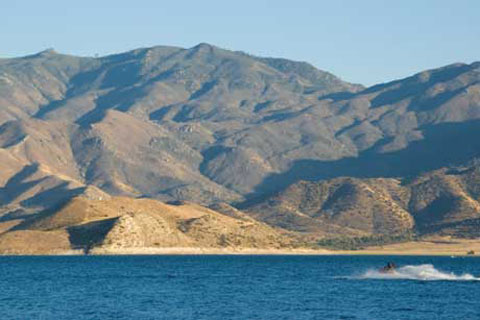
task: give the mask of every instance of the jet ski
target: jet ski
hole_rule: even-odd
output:
[[[386,266],[385,266],[380,269],[379,270],[380,273],[393,273],[396,269],[397,268],[395,264],[391,262],[388,262]]]

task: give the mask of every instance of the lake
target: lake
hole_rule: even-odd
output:
[[[0,257],[0,319],[7,319],[263,319],[469,319],[480,319],[480,259],[475,257],[425,257],[349,256],[54,256],[50,257]],[[395,262],[399,268],[395,274],[382,274],[376,271],[389,261]]]

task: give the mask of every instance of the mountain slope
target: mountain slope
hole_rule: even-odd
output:
[[[472,159],[480,157],[480,141],[476,138],[480,132],[480,63],[456,64],[422,72],[407,78],[367,88],[346,82],[307,63],[274,58],[265,58],[222,49],[208,44],[200,44],[190,49],[160,46],[97,58],[67,56],[49,50],[26,57],[0,60],[0,214],[4,217],[23,219],[44,212],[57,209],[74,197],[83,196],[92,200],[115,196],[152,198],[163,201],[186,200],[206,205],[229,203],[248,210],[252,216],[274,225],[322,236],[341,234],[357,236],[416,230],[422,233],[462,230],[469,234],[475,233],[461,221],[476,221],[476,198],[470,195],[476,187],[440,171],[470,165]],[[429,174],[439,183],[409,185],[405,183]],[[284,191],[280,205],[267,204]],[[439,210],[443,212],[441,219],[430,213]],[[431,200],[414,200],[428,194]]]
[[[221,143],[231,135],[256,129],[261,136],[269,134],[270,128],[263,128],[262,119],[273,110],[308,105],[304,93],[304,91],[327,93],[342,91],[356,91],[362,87],[343,82],[331,74],[316,69],[310,65],[281,59],[259,58],[242,53],[227,51],[204,43],[190,49],[159,47],[140,49],[125,53],[101,58],[82,58],[62,55],[50,50],[22,58],[1,60],[0,71],[2,76],[0,110],[6,114],[0,118],[2,147],[18,157],[21,149],[26,163],[47,165],[54,174],[68,177],[86,185],[94,185],[112,194],[156,197],[162,199],[186,199],[207,203],[217,201],[238,201],[274,169],[256,147],[232,148]],[[250,170],[246,178],[235,179],[231,172]]]
[[[177,248],[232,248],[237,250],[259,248],[264,249],[287,248],[295,244],[295,239],[287,233],[273,228],[249,218],[236,219],[194,204],[168,205],[155,200],[145,199],[115,198],[104,200],[90,200],[83,197],[77,197],[65,204],[61,208],[29,218],[8,228],[0,234],[0,253],[46,254],[72,252],[77,249],[87,252],[94,250],[104,252],[119,253],[130,250]],[[8,221],[0,224],[8,224]]]
[[[368,179],[350,178],[340,178],[315,182],[301,181],[290,186],[283,191],[261,202],[244,209],[248,214],[261,221],[293,231],[312,232],[327,237],[351,236],[392,235],[414,232],[420,235],[438,234],[459,237],[480,237],[480,194],[478,188],[480,184],[480,165],[472,164],[468,166],[455,169],[441,169],[413,177],[400,179],[388,178],[372,178]]]

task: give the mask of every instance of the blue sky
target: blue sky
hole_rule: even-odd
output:
[[[29,54],[51,47],[62,53],[91,56],[96,54],[103,55],[125,51],[136,48],[158,45],[169,45],[191,47],[201,42],[205,42],[229,49],[265,56],[282,57],[309,62],[321,69],[329,71],[348,81],[369,85],[408,76],[425,69],[437,67],[455,62],[470,62],[480,60],[480,0],[405,0],[401,1],[357,0],[308,1],[304,0],[274,1],[260,0],[224,1],[214,0],[192,1],[132,0],[128,1],[96,0],[69,1],[51,0],[19,1],[1,1],[0,6],[0,57],[11,57]]]

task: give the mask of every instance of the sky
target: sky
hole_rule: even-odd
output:
[[[378,0],[243,0],[239,1],[223,0],[178,0],[174,1],[152,0],[85,0],[77,1],[55,0],[21,0],[17,1],[0,1],[0,57],[14,57],[32,54],[51,47],[62,53],[85,56],[104,55],[157,45],[170,45],[188,48],[204,42],[228,49],[242,51],[257,55],[284,58],[309,62],[318,68],[331,72],[347,81],[369,85],[405,77],[421,71],[457,62],[471,62],[480,60],[480,0],[404,0],[400,1]]]

